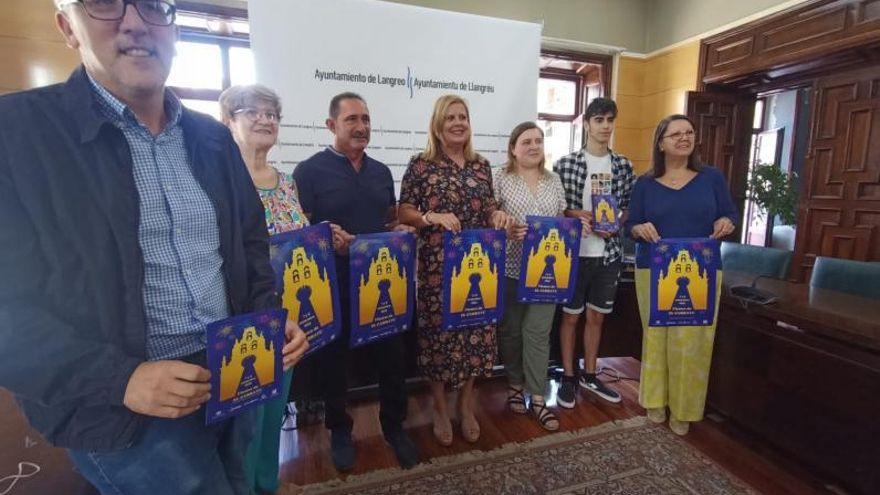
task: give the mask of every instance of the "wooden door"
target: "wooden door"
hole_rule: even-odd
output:
[[[726,239],[738,242],[740,238],[746,192],[746,179],[748,171],[748,161],[755,98],[751,95],[736,93],[704,92],[687,92],[687,116],[695,123],[697,136],[696,149],[704,163],[710,164],[721,170],[726,179],[739,214],[736,231]]]
[[[880,224],[880,63],[871,66],[817,79],[814,88],[810,143],[801,184],[800,204],[793,269],[795,279],[808,282],[816,255],[867,261],[880,261],[880,240],[877,235]]]

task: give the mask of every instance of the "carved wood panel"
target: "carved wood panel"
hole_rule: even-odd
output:
[[[848,52],[851,57],[859,57],[858,53],[849,49],[880,42],[880,0],[813,0],[760,20],[741,26],[704,40],[701,55],[701,81],[708,84],[730,81],[760,72],[767,72],[793,66],[814,64],[817,58]]]
[[[741,218],[745,199],[745,184],[748,167],[748,151],[751,125],[754,106],[754,98],[732,93],[688,92],[686,105],[688,117],[693,121],[696,127],[697,138],[696,147],[703,162],[713,165],[722,171],[730,188],[732,196]],[[731,238],[738,238],[740,222]]]
[[[816,255],[868,261],[880,261],[880,153],[880,75],[880,64],[866,68],[817,79],[815,87],[810,149],[807,156],[804,179],[802,185],[795,257],[795,279],[808,280]]]

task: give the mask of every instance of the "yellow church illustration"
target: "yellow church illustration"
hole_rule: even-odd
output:
[[[612,223],[616,221],[616,216],[614,208],[609,204],[607,200],[603,198],[598,203],[595,210],[596,222],[605,222]]]
[[[310,288],[309,298],[320,326],[324,326],[332,322],[334,318],[333,312],[331,286],[326,268],[320,269],[313,256],[309,256],[304,247],[297,247],[293,251],[290,259],[290,263],[286,264],[283,277],[284,289],[282,300],[283,307],[287,309],[292,319],[299,316],[302,302],[300,298],[305,296],[300,294],[303,288]]]
[[[254,358],[253,366],[260,386],[266,386],[275,380],[275,352],[274,345],[271,341],[267,343],[266,339],[257,333],[255,327],[247,327],[243,333],[241,338],[236,340],[232,348],[232,353],[229,359],[223,357],[220,368],[220,401],[227,401],[235,396],[244,374],[244,360],[250,357]]]
[[[495,308],[497,304],[497,290],[498,278],[497,267],[493,268],[489,258],[484,252],[481,243],[473,243],[463,258],[460,265],[454,267],[451,279],[450,302],[450,312],[459,313],[463,311],[470,288],[472,276],[479,276],[478,284],[484,308],[488,309]]]
[[[568,289],[572,258],[572,252],[567,247],[557,228],[553,228],[548,231],[537,246],[532,248],[528,255],[526,279],[525,286],[532,288],[537,287],[543,274],[547,267],[549,258],[553,260],[552,266],[556,285],[559,289]]]
[[[679,280],[687,279],[686,289],[690,297],[691,304],[694,310],[706,310],[708,302],[708,289],[709,281],[707,272],[700,273],[700,268],[698,264],[693,258],[688,250],[682,248],[670,262],[665,274],[661,274],[657,283],[658,305],[659,310],[667,311],[671,310],[680,285]]]
[[[406,313],[407,307],[407,287],[408,275],[405,269],[400,268],[397,258],[391,255],[390,250],[386,247],[382,247],[371,262],[366,277],[362,274],[359,286],[359,321],[362,326],[374,321],[381,294],[380,283],[386,281],[390,284],[388,290],[394,314],[400,316]]]

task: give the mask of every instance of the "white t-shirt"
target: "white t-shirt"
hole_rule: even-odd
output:
[[[600,157],[594,156],[586,151],[587,171],[587,179],[583,192],[583,210],[592,211],[592,194],[611,194],[612,174],[612,164],[610,152]],[[590,236],[581,238],[579,257],[603,257],[605,248],[605,240],[591,232]]]

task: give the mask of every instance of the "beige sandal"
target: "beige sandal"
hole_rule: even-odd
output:
[[[532,400],[531,405],[531,411],[536,417],[543,428],[548,431],[553,432],[557,431],[560,427],[558,419],[553,412],[546,408],[546,403]]]
[[[446,421],[441,423],[438,419],[435,412],[433,420],[433,434],[440,445],[444,447],[448,447],[452,445],[453,441],[453,433],[451,421],[447,417]]]
[[[506,402],[508,409],[515,414],[526,414],[528,411],[523,389],[517,389],[509,385],[508,390],[508,396]]]
[[[471,426],[466,425],[467,422],[464,417],[462,417],[461,424],[461,432],[462,436],[466,441],[470,443],[474,443],[478,441],[481,433],[480,426],[474,415],[472,415],[473,419],[473,422]]]

